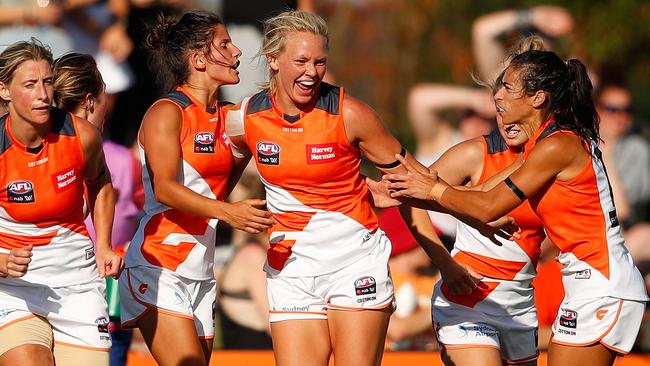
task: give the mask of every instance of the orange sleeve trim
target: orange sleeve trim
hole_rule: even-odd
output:
[[[0,330],[4,329],[18,322],[32,318],[37,316],[34,314],[30,314],[26,316],[16,319],[13,320],[2,326],[0,326]]]
[[[595,339],[595,340],[583,343],[570,343],[566,342],[558,341],[554,339],[554,334],[551,340],[552,342],[560,345],[577,347],[586,346],[592,345],[599,342],[604,344],[602,340],[613,328],[616,324],[620,315],[622,308],[623,302],[622,298],[619,302],[619,306],[614,320],[610,326],[602,335]],[[554,333],[555,335],[555,330]]]
[[[81,349],[88,350],[92,351],[107,352],[111,349],[110,348],[98,347],[93,347],[81,345],[73,344],[65,342],[58,341],[54,341],[55,345],[60,345],[68,347],[76,348]]]

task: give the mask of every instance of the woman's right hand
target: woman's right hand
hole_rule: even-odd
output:
[[[24,276],[27,272],[28,266],[31,261],[33,245],[29,245],[25,247],[12,249],[8,254],[2,254],[0,257],[0,274],[4,277],[11,277],[16,278]]]
[[[268,228],[275,223],[270,212],[265,209],[266,201],[258,199],[247,199],[230,204],[226,209],[223,220],[234,228],[254,234],[260,233]],[[256,207],[258,207],[264,208],[262,209]]]
[[[440,266],[440,273],[443,281],[452,294],[457,295],[469,295],[476,289],[483,278],[483,276],[476,272],[474,269],[467,265],[458,263],[452,259],[448,263]]]

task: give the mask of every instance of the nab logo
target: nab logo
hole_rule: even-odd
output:
[[[8,202],[19,203],[27,203],[35,201],[34,192],[34,188],[33,184],[29,181],[23,180],[19,180],[10,183],[7,187],[7,198]]]
[[[268,165],[279,165],[279,161],[280,147],[277,143],[263,141],[256,144],[256,148],[258,153],[258,163]]]
[[[141,294],[145,294],[145,293],[148,288],[148,284],[144,283],[139,286],[138,290]]]
[[[599,320],[602,320],[608,312],[608,310],[606,309],[599,309],[601,310],[597,310],[596,314],[596,318]]]
[[[372,294],[376,293],[376,280],[371,276],[367,276],[356,279],[354,283],[355,289],[356,296]]]
[[[194,139],[194,153],[214,153],[215,139],[213,132],[200,132],[195,134]]]
[[[560,318],[559,323],[560,325],[565,327],[574,328],[574,330],[577,326],[577,321],[578,313],[575,311],[567,309],[561,309],[562,312]]]

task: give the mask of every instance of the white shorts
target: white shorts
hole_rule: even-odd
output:
[[[434,288],[432,299],[432,315],[434,330],[439,341],[446,349],[457,349],[481,347],[490,347],[500,350],[501,358],[510,363],[518,363],[536,359],[539,353],[537,345],[538,335],[537,313],[531,287],[530,294],[522,288],[523,295],[509,290],[508,281],[503,282],[503,290],[498,286],[483,300],[470,307],[450,301],[445,297],[440,288],[443,281],[439,281]],[[493,298],[506,297],[510,298],[508,305],[499,305]]]
[[[332,273],[317,276],[301,277],[280,277],[276,275],[267,274],[267,289],[270,311],[270,322],[276,322],[286,320],[313,319],[327,319],[327,309],[354,311],[358,310],[381,309],[394,306],[394,299],[393,286],[388,266],[388,260],[391,250],[390,242],[385,236],[380,242],[369,254],[353,264]]]
[[[635,341],[640,328],[645,307],[645,303],[641,301],[627,300],[611,297],[593,299],[569,300],[565,298],[561,305],[552,328],[553,332],[552,342],[563,345],[572,346],[587,346],[599,342],[608,348],[620,354],[625,354],[630,351]]]
[[[131,328],[136,327],[136,323],[147,311],[151,310],[170,315],[193,319],[199,338],[213,338],[215,329],[215,315],[216,283],[215,279],[201,280],[193,280],[182,277],[173,272],[163,268],[137,266],[124,270],[119,281],[121,304],[121,317],[122,327]]]
[[[44,318],[52,327],[54,343],[74,347],[99,351],[108,351],[111,345],[111,340],[108,328],[109,323],[105,296],[106,290],[105,280],[98,277],[89,283],[56,288],[51,288],[43,286],[15,286],[3,285],[0,278],[0,338],[2,334],[2,329],[16,322],[38,315]]]

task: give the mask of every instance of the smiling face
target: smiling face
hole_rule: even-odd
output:
[[[323,36],[308,32],[289,32],[284,39],[284,48],[277,58],[269,56],[268,61],[271,68],[276,74],[274,75],[277,87],[275,96],[278,103],[285,113],[296,114],[307,106],[318,94],[320,84],[326,72],[326,66],[328,54],[326,40]]]
[[[229,85],[236,84],[240,81],[237,69],[240,63],[239,58],[241,55],[241,50],[234,45],[231,40],[226,28],[222,23],[215,27],[215,34],[209,49],[209,53],[202,59],[205,64],[205,71],[212,79],[218,81],[220,85]]]
[[[495,93],[494,97],[497,110],[497,120],[501,133],[509,146],[519,146],[527,141],[534,134],[541,124],[540,116],[542,112],[538,109],[543,102],[543,91],[539,91],[532,95],[527,95],[523,87],[520,77],[520,71],[509,67],[504,74],[502,84]],[[538,98],[542,98],[541,102]]]
[[[9,101],[9,110],[13,117],[22,119],[30,123],[39,124],[44,124],[49,122],[49,114],[53,98],[53,75],[50,63],[45,60],[27,60],[18,66],[11,80],[8,84],[0,83],[0,95],[5,100]]]

